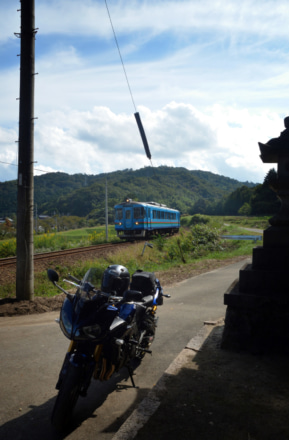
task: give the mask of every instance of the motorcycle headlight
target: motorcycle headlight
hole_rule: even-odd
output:
[[[82,331],[87,337],[94,338],[98,337],[101,333],[101,327],[97,324],[94,325],[82,327]]]
[[[66,337],[70,339],[72,331],[72,325],[71,320],[69,314],[66,313],[66,311],[62,311],[60,319],[60,326],[62,330]]]

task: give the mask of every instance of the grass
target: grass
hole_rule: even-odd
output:
[[[106,235],[105,226],[100,227],[86,228],[73,230],[56,233],[58,232],[40,234],[34,236],[34,245],[35,253],[50,252],[50,251],[61,250],[99,244],[106,242]],[[5,258],[16,255],[16,239],[14,238],[0,241],[0,258]],[[119,241],[113,226],[109,226],[108,231],[108,241],[112,242]]]
[[[191,233],[191,228],[181,228],[180,235],[164,239],[161,237],[151,241],[153,248],[146,247],[144,253],[143,251],[145,242],[139,243],[110,254],[105,258],[100,258],[83,262],[79,262],[73,265],[57,265],[53,267],[59,274],[61,279],[65,278],[69,272],[81,279],[85,273],[90,267],[94,267],[98,268],[99,278],[97,287],[99,288],[101,283],[101,275],[105,269],[110,264],[121,264],[127,267],[131,274],[138,269],[150,271],[164,271],[189,264],[193,264],[202,261],[216,259],[222,260],[239,256],[252,256],[252,250],[256,245],[252,240],[221,240],[217,237],[221,235],[242,234],[253,234],[244,230],[233,222],[228,222],[228,226],[225,226],[223,218],[214,218],[210,220],[209,226],[205,225],[198,227],[202,234],[198,242]],[[35,273],[34,287],[35,285],[35,296],[54,296],[60,292],[48,281],[46,271]],[[85,236],[103,234],[103,230],[92,228],[79,231],[70,231],[64,234],[71,239],[74,244],[77,239],[84,240]],[[15,297],[15,284],[12,284],[4,286],[0,286],[0,298],[9,297]],[[61,283],[62,287],[69,286]]]
[[[255,243],[251,241],[235,240],[233,241],[226,241],[222,242],[222,249],[218,250],[205,252],[196,257],[192,256],[186,258],[186,263],[183,263],[179,257],[172,261],[167,258],[167,251],[166,247],[161,251],[154,246],[152,249],[147,247],[142,257],[143,244],[135,244],[125,249],[120,250],[104,258],[89,260],[84,263],[80,262],[72,266],[58,266],[54,267],[60,275],[60,279],[65,278],[69,272],[78,278],[82,278],[86,271],[91,267],[95,267],[99,269],[99,278],[97,287],[100,288],[101,282],[101,275],[108,265],[113,264],[121,264],[128,268],[130,274],[139,269],[157,272],[166,271],[178,267],[200,262],[201,261],[214,259],[223,260],[239,256],[251,256]],[[35,273],[35,296],[53,296],[59,293],[52,284],[48,282],[46,272]],[[0,288],[0,297],[2,297],[1,286]],[[61,285],[65,288],[65,283]]]
[[[261,217],[255,217],[233,216],[227,216],[225,217],[221,217],[219,218],[223,220],[223,222],[231,225],[236,225],[241,227],[254,228],[263,230],[269,227],[270,225],[268,221],[270,217],[269,216]]]
[[[47,252],[62,249],[74,248],[96,244],[104,243],[106,241],[105,226],[98,226],[100,227],[85,228],[66,231],[41,234],[34,236],[34,248],[36,253]],[[210,226],[219,230],[221,235],[230,234],[241,235],[251,235],[251,232],[239,229],[243,227],[264,229],[268,227],[268,217],[259,218],[255,217],[242,217],[198,216],[205,218]],[[0,241],[0,258],[4,258],[16,255],[16,238],[5,239]],[[119,241],[113,226],[111,224],[108,228],[108,241]],[[193,216],[187,216],[182,219],[182,223],[184,227],[189,227]]]

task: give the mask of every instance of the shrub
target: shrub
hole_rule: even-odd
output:
[[[196,215],[193,215],[189,224],[191,225],[200,224],[208,224],[210,222],[210,218],[209,216],[198,214],[194,214]]]
[[[187,259],[191,257],[196,258],[202,256],[211,251],[222,250],[222,248],[220,244],[219,231],[206,225],[201,225],[197,224],[192,227],[190,231],[182,231],[178,237],[175,237],[167,244],[166,249],[167,250],[166,257],[169,261],[176,260],[180,260],[184,263],[186,263]]]
[[[186,227],[188,227],[190,223],[191,219],[191,216],[189,216],[185,215],[187,216],[182,216],[180,222],[181,226]]]
[[[219,232],[215,228],[211,228],[206,225],[199,225],[197,224],[191,228],[191,234],[192,246],[193,248],[202,245],[205,249],[210,250],[215,250],[216,246],[218,246],[220,240],[219,236]]]
[[[0,258],[5,258],[16,255],[16,239],[10,239],[8,240],[4,240],[0,242]]]
[[[159,251],[162,251],[164,247],[165,243],[165,238],[163,236],[159,235],[154,239],[154,244]]]

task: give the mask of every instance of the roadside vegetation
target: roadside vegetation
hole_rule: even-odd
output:
[[[34,247],[35,253],[49,252],[51,251],[62,250],[99,244],[106,242],[106,234],[105,227],[99,225],[99,227],[75,229],[62,232],[45,232],[41,234],[34,234]],[[16,255],[16,238],[4,238],[0,242],[0,258],[5,258]],[[115,242],[119,241],[115,231],[114,226],[108,226],[108,242]]]
[[[233,217],[221,217],[196,214],[197,215],[182,217],[182,226],[178,235],[170,237],[159,236],[149,242],[153,247],[145,246],[146,242],[138,243],[109,255],[105,258],[100,258],[71,265],[57,265],[53,267],[60,275],[60,279],[65,278],[69,272],[81,279],[85,272],[92,266],[98,269],[100,287],[102,273],[109,264],[121,264],[127,267],[131,274],[138,269],[159,272],[187,265],[194,265],[201,261],[214,259],[223,260],[240,256],[251,256],[253,247],[257,245],[251,240],[227,240],[220,237],[224,235],[258,235],[242,228],[255,228],[264,229],[269,226],[267,218]],[[105,226],[95,228],[86,228],[58,233],[46,234],[34,237],[39,246],[37,250],[47,251],[100,243],[105,242]],[[46,271],[35,273],[35,296],[53,296],[59,293],[48,281]],[[15,284],[0,286],[0,298],[15,296]],[[117,239],[112,225],[109,229],[109,242]],[[5,248],[6,239],[0,242],[0,252]],[[260,240],[257,244],[263,244]]]

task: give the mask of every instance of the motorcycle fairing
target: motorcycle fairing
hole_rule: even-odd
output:
[[[87,335],[82,330],[83,327],[88,327],[97,324],[101,330],[101,333],[95,335],[95,338],[92,334],[92,338],[96,339],[100,339],[104,338],[118,312],[117,308],[102,302],[101,306],[99,301],[89,300],[80,300],[76,301],[76,299],[72,302],[66,298],[63,304],[60,315],[60,327],[64,334],[68,339],[79,340],[87,340]]]

